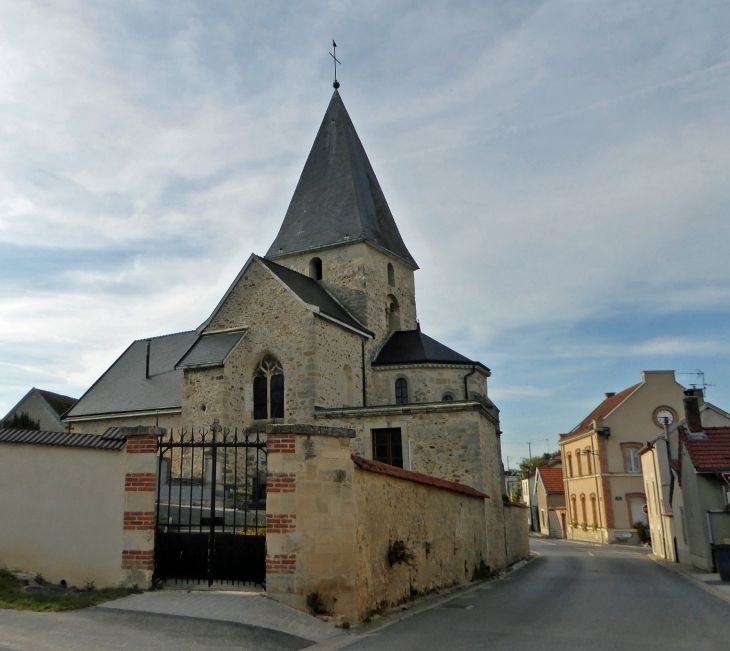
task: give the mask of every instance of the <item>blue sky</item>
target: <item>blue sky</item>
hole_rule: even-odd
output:
[[[492,368],[490,395],[502,410],[503,450],[513,460],[526,454],[526,441],[545,446],[579,422],[604,396],[639,382],[641,370],[705,371],[710,401],[730,409],[730,276],[727,263],[730,150],[730,5],[724,2],[625,1],[461,2],[142,2],[108,3],[27,1],[0,6],[0,279],[0,413],[5,413],[32,385],[78,397],[134,339],[194,328],[206,318],[251,252],[264,253],[276,234],[332,91],[331,40],[339,42],[341,92],[409,248],[422,268],[416,275],[419,315],[424,331]]]

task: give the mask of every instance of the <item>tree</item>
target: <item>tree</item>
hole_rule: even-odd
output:
[[[13,416],[2,423],[2,427],[7,429],[30,430],[40,430],[40,422],[34,420],[25,412],[20,412],[20,414],[15,413]]]
[[[518,503],[522,503],[522,484],[520,480],[515,486],[512,491],[510,498],[512,502]]]
[[[546,466],[554,457],[559,456],[559,453],[555,453],[546,453],[541,456],[531,458],[533,459],[523,458],[519,465],[523,475],[524,476],[528,476],[530,469],[534,469]]]

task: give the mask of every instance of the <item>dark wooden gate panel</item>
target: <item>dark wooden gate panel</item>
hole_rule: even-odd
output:
[[[216,423],[209,431],[171,433],[160,442],[157,500],[157,521],[155,545],[155,578],[162,580],[207,581],[210,586],[214,581],[265,584],[266,538],[266,445],[261,435],[220,429]]]

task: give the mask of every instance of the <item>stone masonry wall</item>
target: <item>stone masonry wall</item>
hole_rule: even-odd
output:
[[[357,519],[357,545],[359,552],[358,616],[362,617],[380,605],[391,606],[407,601],[415,595],[470,581],[487,562],[487,531],[484,519],[484,503],[490,500],[357,469],[355,476]],[[389,565],[388,552],[395,541],[402,541],[413,558],[407,563]]]
[[[337,407],[345,405],[360,406],[362,402],[362,359],[361,336],[345,331],[341,327],[321,319],[316,320],[316,350],[315,357],[318,370],[315,406],[327,408]]]
[[[507,564],[510,565],[515,563],[530,556],[528,517],[528,510],[525,506],[512,503],[503,504],[504,515],[506,527]]]
[[[365,458],[372,458],[372,430],[378,428],[400,428],[404,455],[404,467],[413,471],[465,484],[490,495],[495,491],[501,496],[501,464],[499,456],[495,465],[484,459],[483,454],[497,454],[499,446],[496,434],[497,426],[485,418],[480,411],[481,406],[475,403],[463,404],[441,404],[433,406],[411,407],[406,414],[403,409],[395,408],[325,412],[316,414],[316,419],[320,424],[354,429],[356,436],[351,447],[354,453]],[[486,478],[485,471],[488,467],[496,476]],[[484,447],[490,436],[492,445]]]
[[[338,599],[334,604],[335,611],[354,619],[357,612],[357,587],[356,508],[353,490],[354,470],[349,447],[351,432],[308,426],[291,426],[291,430],[271,425],[268,436],[269,483],[267,489],[267,595],[302,611],[307,611],[306,596],[313,591]]]
[[[271,425],[267,427],[269,454],[269,489],[267,497],[267,595],[305,612],[307,594],[317,591],[333,612],[351,620],[360,619],[381,602],[396,603],[410,597],[413,592],[422,592],[470,580],[486,559],[487,549],[484,502],[491,500],[357,469],[352,461],[349,446],[352,433],[347,430],[303,425],[281,426]],[[389,565],[388,548],[396,540],[402,540],[414,555],[412,565]]]
[[[399,306],[399,330],[412,330],[416,328],[417,318],[415,293],[414,272],[409,266],[365,243],[359,243],[354,245],[334,247],[329,249],[277,259],[275,262],[309,276],[309,262],[314,256],[322,259],[323,273],[322,282],[367,328],[375,333],[375,338],[366,342],[366,363],[374,360],[389,334],[387,312],[388,296],[394,296]],[[373,374],[368,363],[366,378],[368,394],[372,391]],[[387,267],[389,263],[393,265],[395,277],[395,286],[389,285]]]
[[[442,402],[445,394],[449,394],[455,401],[465,400],[464,377],[473,370],[470,366],[426,365],[377,367],[373,369],[371,389],[368,399],[368,406],[395,404],[395,381],[400,378],[405,378],[408,383],[410,403]],[[467,378],[470,400],[477,395],[485,399],[487,398],[487,374],[477,366],[476,372]]]

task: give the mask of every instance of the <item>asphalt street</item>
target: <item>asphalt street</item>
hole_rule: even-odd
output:
[[[38,613],[0,609],[0,651],[109,651],[113,650],[136,651],[264,651],[297,650],[310,646],[313,642],[271,630],[238,624],[205,620],[189,617],[108,611],[98,607],[84,610],[56,613]]]
[[[536,648],[542,651],[596,651],[639,650],[683,651],[727,650],[730,644],[730,605],[649,559],[645,551],[634,548],[600,547],[534,539],[530,540],[538,558],[504,578],[485,583],[412,615],[363,637],[340,638],[322,643],[322,647],[385,651],[464,651]],[[306,648],[313,643],[287,634],[247,625],[176,616],[94,608],[66,613],[32,613],[0,609],[0,651],[107,651],[118,649],[148,651],[268,651]]]
[[[471,592],[394,624],[347,647],[348,651],[381,650],[455,651],[537,649],[541,651],[692,650],[727,650],[730,646],[730,605],[696,586],[684,578],[654,563],[643,551],[635,548],[597,547],[558,541],[531,540],[532,549],[541,555],[520,570],[500,580],[490,582]]]

